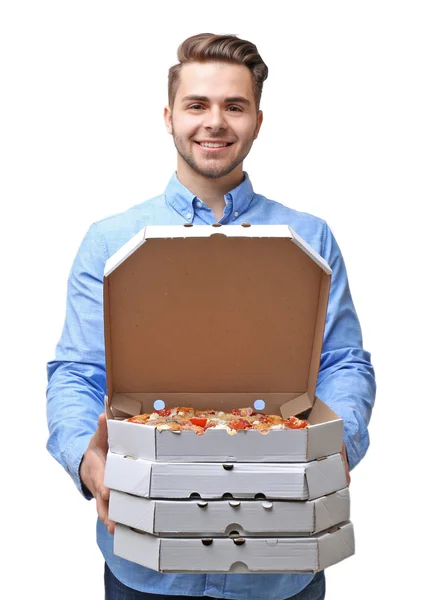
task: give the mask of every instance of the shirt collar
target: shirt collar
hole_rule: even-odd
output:
[[[194,201],[199,199],[178,180],[176,172],[175,171],[165,190],[165,196],[166,202],[174,208],[188,221],[192,222],[194,214]],[[239,185],[224,196],[227,207],[231,207],[231,213],[236,218],[246,211],[255,194],[248,174],[244,171],[244,179]]]

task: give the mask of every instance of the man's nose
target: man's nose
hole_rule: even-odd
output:
[[[205,115],[204,126],[208,129],[217,130],[222,129],[226,129],[227,127],[224,115],[224,111],[220,108],[216,107],[212,107],[210,110],[206,111]]]

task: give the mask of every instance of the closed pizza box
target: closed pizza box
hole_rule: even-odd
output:
[[[162,538],[138,531],[120,524],[116,525],[114,540],[114,553],[118,556],[154,570],[166,573],[250,573],[254,572],[269,573],[318,572],[354,554],[354,539],[352,522],[346,522],[326,532],[311,537],[235,538]]]
[[[127,457],[109,452],[106,463],[104,482],[108,488],[147,498],[168,499],[203,498],[201,499],[242,498],[249,498],[299,500],[311,500],[345,488],[347,484],[344,464],[341,454],[332,455],[320,460],[311,461],[306,463],[167,463]]]
[[[323,531],[350,519],[350,503],[349,490],[346,488],[314,500],[301,502],[297,501],[245,500],[232,499],[228,500],[154,500],[112,490],[110,494],[109,511],[109,518],[114,521],[150,534],[170,537],[256,537],[278,536],[289,537],[314,534]]]
[[[331,270],[324,260],[287,225],[234,226],[147,226],[107,261],[104,276],[104,308],[109,446],[112,453],[165,462],[305,462],[339,452],[343,441],[343,421],[315,395],[329,293]],[[302,430],[272,431],[265,435],[253,430],[230,435],[226,431],[210,429],[198,437],[192,430],[175,433],[123,421],[128,417],[165,407],[191,406],[197,409],[224,410],[252,406],[268,414],[305,416],[311,425]]]

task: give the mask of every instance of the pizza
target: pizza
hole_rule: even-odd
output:
[[[225,429],[229,435],[235,435],[238,431],[254,429],[265,435],[273,430],[301,429],[308,426],[308,421],[292,416],[287,419],[277,415],[269,415],[256,411],[252,408],[234,409],[230,412],[210,410],[198,410],[188,407],[177,407],[155,410],[151,413],[145,413],[125,419],[125,421],[155,427],[160,431],[166,430],[177,431],[189,430],[193,431],[198,435],[204,434],[207,429]]]

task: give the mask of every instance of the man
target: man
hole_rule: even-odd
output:
[[[106,260],[145,225],[191,223],[198,225],[218,222],[227,225],[245,222],[256,224],[288,224],[325,258],[333,270],[329,303],[317,390],[318,396],[343,417],[345,425],[343,455],[352,469],[361,459],[368,448],[367,427],[375,397],[375,382],[369,354],[363,350],[360,328],[349,290],[344,263],[338,247],[326,223],[318,218],[291,209],[254,193],[249,177],[243,170],[243,163],[260,131],[263,117],[259,107],[263,83],[269,73],[255,46],[234,36],[203,34],[186,39],[178,50],[179,63],[169,70],[169,103],[164,112],[165,123],[177,149],[177,169],[163,194],[125,212],[93,224],[84,239],[74,262],[69,279],[66,321],[55,360],[48,364],[48,418],[50,435],[47,448],[70,473],[78,488],[88,499],[95,497],[98,516],[98,542],[106,562],[105,573],[106,599],[126,598],[205,597],[245,600],[320,599],[325,597],[325,580],[322,572],[314,576],[307,574],[277,575],[164,575],[113,556],[113,525],[108,518],[109,491],[103,483],[107,443],[106,421],[102,413],[106,388],[102,304],[103,271]]]

